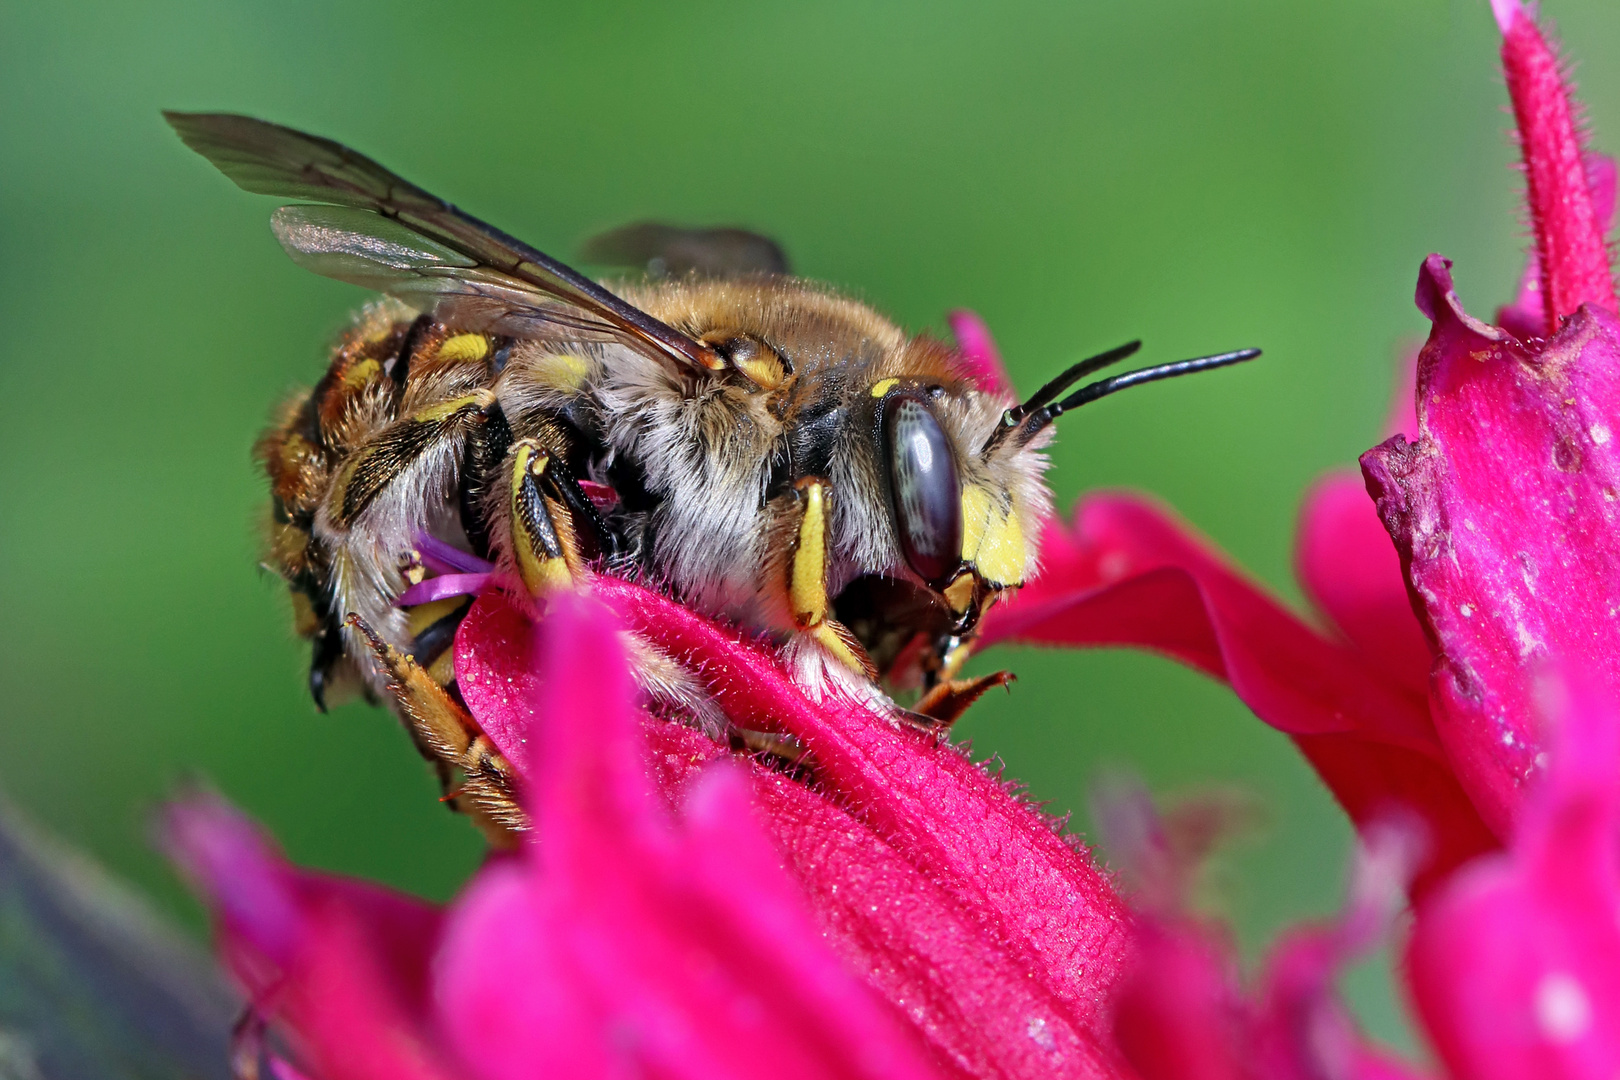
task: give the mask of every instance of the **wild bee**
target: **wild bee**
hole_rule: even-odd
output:
[[[705,613],[778,640],[797,681],[814,696],[835,684],[920,722],[948,722],[976,689],[955,679],[985,610],[1035,570],[1037,525],[1051,509],[1042,450],[1060,413],[1126,386],[1246,360],[1251,349],[1146,369],[1063,392],[1135,350],[1135,342],[1074,365],[1022,404],[969,379],[954,348],[926,335],[910,335],[865,304],[787,274],[779,248],[751,234],[632,227],[595,244],[598,253],[647,259],[664,275],[608,289],[334,142],[238,115],[166,113],[181,138],[247,191],[308,201],[276,210],[271,227],[293,260],[319,273],[387,294],[359,315],[315,389],[291,402],[259,444],[273,500],[272,562],[291,588],[300,631],[314,642],[309,686],[318,705],[347,680],[390,696],[433,756],[477,772],[476,730],[458,736],[449,644],[471,600],[457,595],[401,608],[396,601],[428,573],[488,559],[507,586],[539,599],[594,574],[630,575]],[[641,675],[648,693],[676,698],[701,718],[702,697],[674,662],[644,650]],[[904,711],[888,695],[913,696]]]

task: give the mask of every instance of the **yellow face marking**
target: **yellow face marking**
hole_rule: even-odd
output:
[[[899,378],[888,378],[879,381],[872,386],[871,391],[871,396],[875,398],[882,398],[895,386],[900,382]]]
[[[964,485],[962,497],[963,544],[962,557],[989,584],[999,586],[1017,585],[1022,582],[1028,552],[1016,507],[1004,506],[986,488],[970,483]]]
[[[793,617],[801,629],[816,626],[823,622],[827,611],[825,584],[827,485],[819,480],[810,480],[803,483],[800,492],[804,507],[789,573],[789,594]]]
[[[490,354],[490,341],[485,335],[476,333],[468,333],[449,337],[440,347],[435,356],[436,360],[448,362],[482,360]]]

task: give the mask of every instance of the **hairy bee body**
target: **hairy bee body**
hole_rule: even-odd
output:
[[[803,682],[817,693],[828,674],[856,687],[866,680],[807,638],[790,588],[807,479],[826,482],[824,587],[861,633],[828,619],[859,664],[907,689],[937,681],[949,642],[973,628],[943,603],[927,604],[922,582],[905,590],[909,616],[889,626],[880,619],[873,592],[893,593],[912,577],[887,510],[892,495],[876,437],[885,400],[896,392],[921,394],[952,447],[980,446],[1011,402],[964,379],[951,349],[927,337],[910,337],[865,305],[784,276],[739,279],[694,278],[621,287],[620,295],[685,334],[720,347],[738,362],[720,374],[685,372],[617,343],[511,337],[446,325],[389,300],[367,307],[335,349],[330,369],[313,391],[293,402],[259,445],[273,495],[273,560],[293,591],[300,629],[315,641],[310,682],[318,700],[353,672],[380,690],[388,677],[346,616],[357,613],[379,637],[449,683],[449,642],[468,601],[459,598],[400,610],[394,602],[422,573],[415,537],[425,533],[522,577],[512,524],[513,447],[537,443],[549,453],[569,541],[563,568],[634,575],[696,608],[789,642]],[[960,483],[999,502],[1001,521],[1032,519],[1048,506],[1037,453],[1029,450],[997,460],[957,454]],[[1034,551],[1022,545],[1018,566],[993,588],[1021,580]],[[571,483],[606,505],[563,497]],[[894,663],[919,634],[904,671]],[[659,686],[680,684],[668,671],[658,671]]]
[[[739,230],[686,230],[645,223],[597,239],[599,253],[627,252],[677,276],[607,288],[335,142],[240,115],[168,113],[178,134],[247,191],[299,200],[274,212],[271,226],[290,257],[313,271],[384,293],[339,341],[325,377],[288,407],[258,445],[272,491],[271,562],[291,587],[299,631],[314,641],[309,683],[318,705],[342,682],[390,700],[424,754],[461,781],[451,799],[497,832],[523,827],[508,765],[457,697],[451,643],[476,591],[496,587],[542,611],[548,598],[603,574],[632,578],[703,612],[774,640],[795,680],[810,695],[843,692],[920,724],[948,723],[1000,675],[956,680],[986,609],[1034,570],[1036,524],[1049,510],[1042,451],[1058,414],[1128,386],[1247,360],[1259,351],[1244,350],[1128,372],[1067,391],[1083,378],[1134,353],[1138,341],[1076,363],[1022,403],[969,377],[958,353],[931,337],[910,336],[866,305],[789,276],[779,247]],[[786,757],[794,752],[760,733],[726,731],[697,674],[638,638],[629,643],[642,690],[707,730]]]

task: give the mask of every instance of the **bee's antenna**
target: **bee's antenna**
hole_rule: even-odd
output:
[[[1058,394],[1081,379],[1131,356],[1140,349],[1142,342],[1138,339],[1077,362],[1043,386],[1025,402],[1004,412],[1002,426],[1008,428],[1016,427],[1026,416],[1054,400]]]
[[[1020,443],[1025,443],[1063,413],[1126,388],[1192,373],[1215,369],[1250,360],[1262,355],[1258,347],[1239,350],[1139,369],[1086,385],[1062,400],[1033,409],[1021,405],[1022,416],[1014,416],[1015,410],[1010,410],[1003,416],[1003,424],[986,443],[985,452],[991,450],[1014,427],[1018,429]],[[1031,402],[1045,394],[1045,388]]]

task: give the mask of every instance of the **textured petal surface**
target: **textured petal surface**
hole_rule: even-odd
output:
[[[1620,469],[1612,425],[1620,415],[1620,326],[1602,309],[1584,308],[1546,343],[1527,345],[1464,314],[1451,288],[1447,262],[1431,255],[1421,273],[1417,300],[1434,325],[1420,359],[1420,429],[1416,443],[1399,436],[1362,456],[1363,469],[1383,520],[1399,551],[1429,633],[1443,655],[1432,684],[1433,721],[1461,784],[1497,835],[1505,835],[1541,748],[1534,722],[1534,675],[1552,655],[1592,672],[1608,686],[1620,688],[1620,535],[1615,528]]]
[[[710,766],[686,789],[677,821],[648,778],[640,717],[617,629],[605,610],[584,600],[567,600],[549,611],[531,698],[529,804],[536,830],[526,856],[477,883],[458,915],[441,958],[440,999],[459,1052],[486,1077],[641,1075],[705,1077],[925,1077],[935,1075],[899,1019],[848,972],[824,942],[755,814],[745,773],[728,765]],[[491,966],[483,961],[489,947],[507,948],[512,952]]]
[[[830,944],[888,1000],[900,1003],[943,1060],[973,1075],[1110,1076],[1110,1056],[1097,1031],[1099,1006],[1128,944],[1129,925],[1108,881],[1031,809],[956,750],[875,716],[861,705],[831,697],[813,704],[790,682],[771,654],[648,590],[604,579],[596,585],[638,631],[704,674],[728,718],[741,727],[794,734],[814,754],[815,782],[809,785],[756,764],[750,767],[754,799]],[[521,722],[485,713],[522,706],[519,695],[503,690],[527,678],[509,664],[524,618],[495,594],[480,598],[458,636],[458,665],[480,668],[491,692],[468,691],[468,702],[487,728],[517,729]],[[648,730],[662,789],[680,791],[703,761],[724,752],[699,733],[656,722]]]
[[[1602,209],[1593,197],[1575,112],[1557,57],[1518,0],[1495,0],[1492,6],[1503,34],[1501,55],[1524,160],[1528,204],[1538,252],[1544,322],[1539,337],[1556,333],[1561,318],[1574,314],[1582,304],[1600,305],[1613,313],[1616,306]]]
[[[1201,540],[1155,505],[1133,496],[1107,495],[1085,499],[1072,527],[1050,526],[1042,542],[1043,573],[1013,601],[990,612],[984,639],[1044,644],[1136,646],[1160,652],[1227,682],[1263,721],[1291,735],[1355,822],[1367,823],[1399,803],[1420,814],[1431,834],[1430,859],[1414,884],[1419,893],[1464,859],[1494,846],[1494,841],[1449,773],[1423,701],[1384,673],[1382,666],[1354,648],[1326,639],[1229,567]]]
[[[1550,768],[1531,792],[1508,853],[1481,860],[1467,868],[1419,911],[1408,953],[1409,976],[1415,999],[1438,1053],[1455,1075],[1475,1080],[1609,1080],[1620,1070],[1620,873],[1616,860],[1620,833],[1620,789],[1613,764],[1620,755],[1620,712],[1611,694],[1587,687],[1564,706]]]

